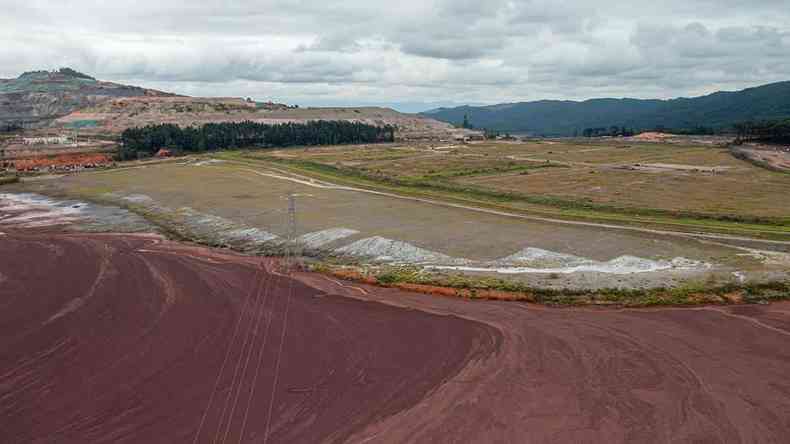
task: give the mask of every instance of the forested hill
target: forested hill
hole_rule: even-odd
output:
[[[422,113],[429,117],[458,125],[462,124],[467,114],[471,126],[504,132],[525,133],[552,136],[564,136],[581,135],[586,128],[607,128],[615,126],[641,130],[660,128],[676,130],[689,130],[701,127],[717,130],[728,128],[737,123],[752,120],[770,120],[790,117],[790,80],[742,90],[737,92],[717,92],[703,97],[664,100],[618,99],[594,99],[580,102],[549,100],[475,107],[467,106],[452,108],[442,108]]]

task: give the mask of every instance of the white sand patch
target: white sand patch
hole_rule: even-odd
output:
[[[584,265],[590,262],[589,260],[581,257],[535,248],[529,247],[511,255],[492,262],[494,265],[498,264],[514,266],[523,265],[523,266],[546,267],[552,266],[565,267]]]
[[[655,263],[650,265],[644,263],[645,259],[623,256],[607,263],[603,263],[561,268],[541,268],[519,267],[499,267],[495,268],[487,267],[449,266],[432,266],[433,269],[478,272],[495,272],[501,274],[519,274],[534,273],[538,274],[543,273],[568,274],[580,272],[593,272],[618,275],[622,275],[649,272],[688,269],[684,267],[675,267],[672,262],[660,261],[649,261]]]
[[[207,235],[228,242],[248,242],[260,244],[272,241],[278,238],[276,235],[266,231],[235,222],[229,219],[214,215],[199,212],[189,207],[183,207],[177,211],[183,218],[183,222],[191,230],[200,235]]]
[[[305,234],[297,238],[297,242],[307,247],[316,249],[333,242],[360,233],[357,230],[339,227],[341,228],[332,228],[320,231]]]
[[[152,198],[146,195],[140,194],[134,194],[132,195],[126,196],[122,198],[123,200],[128,201],[134,203],[148,203],[153,202]]]
[[[239,240],[243,241],[248,240],[258,242],[267,242],[278,238],[277,236],[271,233],[255,228],[247,228],[241,229],[233,230],[224,234],[225,237],[231,240]]]
[[[415,264],[436,270],[447,270],[509,274],[546,273],[567,274],[581,272],[592,272],[619,275],[672,270],[690,270],[710,268],[710,264],[679,257],[669,260],[653,260],[627,255],[620,256],[608,261],[599,261],[582,257],[535,248],[528,248],[501,259],[487,262],[480,262],[454,257],[417,247],[408,243],[376,236],[360,240],[335,250],[337,254],[370,259],[379,262]]]
[[[79,202],[63,202],[54,200],[47,197],[29,193],[12,194],[0,193],[0,211],[19,213],[0,219],[0,224],[8,225],[12,224],[27,227],[37,227],[55,225],[72,222],[80,219],[86,204]]]
[[[735,247],[743,251],[747,251],[749,253],[738,254],[738,256],[745,256],[752,257],[767,265],[774,265],[790,267],[790,254],[782,252],[753,249],[744,247]]]
[[[226,161],[219,159],[209,159],[207,160],[199,161],[192,164],[194,166],[203,166],[215,164],[223,163]]]
[[[198,211],[190,207],[181,207],[176,210],[160,204],[150,197],[143,194],[120,195],[116,194],[107,194],[111,198],[119,198],[126,201],[138,203],[148,210],[157,214],[168,215],[177,226],[183,227],[195,235],[215,241],[239,244],[246,248],[260,246],[265,243],[277,240],[278,236],[270,232],[241,223],[219,216]]]
[[[235,226],[235,223],[227,219],[218,216],[210,215],[202,215],[192,222],[201,225],[205,225],[213,228],[220,229],[229,229]]]
[[[17,225],[21,228],[38,228],[51,226],[56,225],[70,224],[82,221],[83,219],[79,217],[60,217],[55,220],[49,219],[29,222],[22,224]]]
[[[370,258],[379,262],[420,264],[464,264],[468,262],[466,259],[460,259],[418,247],[405,242],[375,236],[374,237],[362,239],[351,244],[334,250],[337,254],[365,258]]]
[[[689,270],[705,268],[710,268],[709,264],[680,257],[675,258],[670,261],[645,259],[634,256],[625,255],[606,261],[599,261],[572,255],[534,248],[527,248],[510,256],[479,266],[442,266],[432,267],[437,269],[478,272],[494,272],[502,274],[541,273],[567,274],[579,272],[593,272],[620,275],[671,270]]]
[[[2,205],[3,201],[0,201],[0,207],[3,211],[12,212],[28,211],[32,208],[30,204],[21,204],[17,203],[17,204]]]
[[[75,220],[76,219],[68,216],[79,213],[79,212],[52,210],[44,210],[37,208],[31,208],[30,212],[19,215],[6,218],[2,220],[2,223],[7,224],[19,224],[31,221],[36,221],[36,223],[46,223],[46,221],[54,222],[69,221]]]
[[[32,193],[6,194],[0,193],[0,225],[13,225],[22,228],[33,228],[69,225],[74,229],[92,231],[110,231],[121,230],[125,232],[140,231],[150,232],[152,228],[144,219],[121,208],[97,205],[75,200],[58,200]]]

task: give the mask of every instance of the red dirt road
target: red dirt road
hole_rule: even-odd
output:
[[[289,278],[262,269],[260,260],[161,242],[153,237],[26,234],[0,234],[0,443],[82,443],[303,442],[342,441],[369,424],[415,405],[431,390],[460,371],[469,359],[483,358],[495,350],[499,338],[495,330],[478,323],[329,295]]]
[[[8,234],[0,236],[0,442],[185,442],[481,442],[589,443],[638,442],[787,442],[790,431],[790,304],[636,310],[555,309],[515,303],[466,301],[356,285],[309,273],[298,273],[295,280],[259,269],[260,260],[161,241],[148,236]]]

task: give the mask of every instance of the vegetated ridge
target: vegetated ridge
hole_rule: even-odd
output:
[[[476,127],[499,131],[518,132],[550,136],[581,136],[584,130],[590,128],[609,128],[615,126],[637,130],[658,129],[694,131],[719,131],[728,129],[739,122],[790,118],[790,80],[732,92],[718,92],[701,97],[664,100],[621,99],[607,98],[578,101],[547,100],[483,106],[465,106],[427,111],[422,115],[461,126],[466,115],[470,124]]]

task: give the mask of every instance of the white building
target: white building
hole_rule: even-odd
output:
[[[62,145],[71,143],[71,139],[67,136],[50,136],[46,137],[31,137],[23,138],[22,140],[25,145],[57,144]]]

